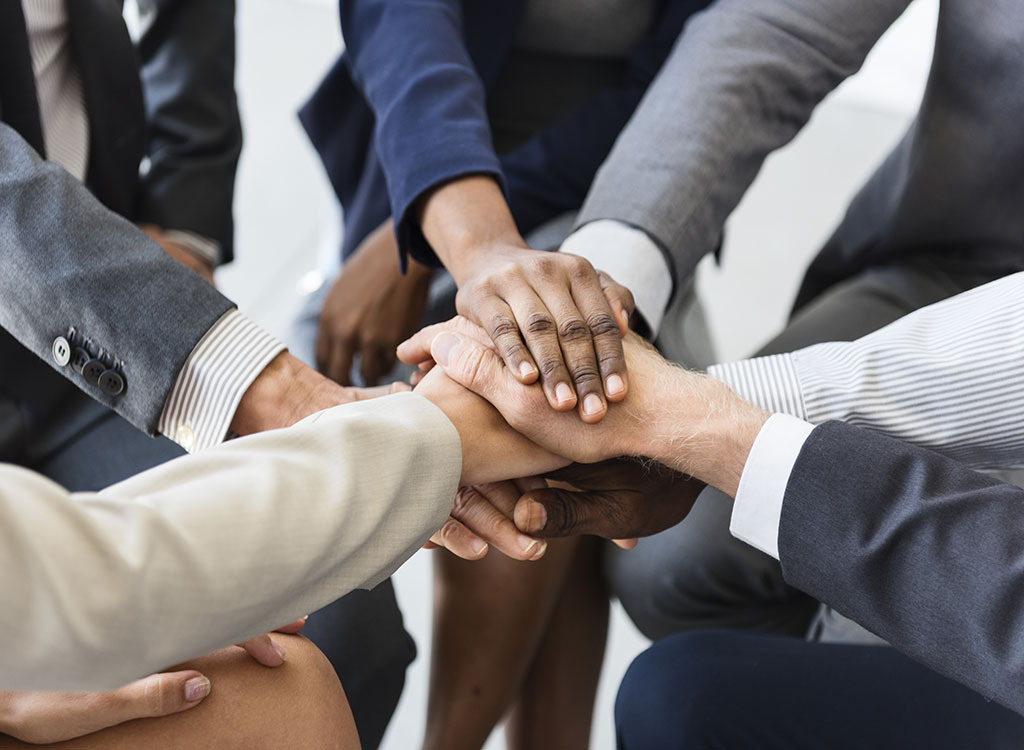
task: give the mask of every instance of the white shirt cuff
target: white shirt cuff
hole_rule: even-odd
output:
[[[235,309],[224,314],[200,340],[186,361],[165,404],[157,430],[190,452],[197,452],[222,442],[227,436],[232,419],[243,394],[260,373],[286,347]]]
[[[577,230],[562,243],[560,251],[585,258],[597,269],[603,271],[632,292],[638,310],[650,327],[653,339],[657,335],[672,293],[673,283],[671,271],[660,249],[645,232],[615,220],[605,219],[588,223]]]
[[[779,560],[778,538],[783,502],[790,475],[805,441],[814,428],[811,424],[784,414],[774,414],[766,422],[756,438],[746,462],[739,484],[731,517],[730,530],[733,536]]]
[[[166,229],[162,232],[166,239],[174,242],[181,246],[189,252],[214,266],[218,264],[220,256],[220,244],[205,236],[186,230]]]

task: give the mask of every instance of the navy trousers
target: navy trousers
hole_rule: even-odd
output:
[[[717,749],[854,750],[947,750],[1024,748],[1024,718],[913,661],[887,646],[818,643],[791,637],[735,631],[697,631],[668,637],[643,652],[631,665],[620,687],[614,712],[619,750]]]

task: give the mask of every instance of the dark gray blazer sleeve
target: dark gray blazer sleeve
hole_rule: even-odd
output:
[[[197,275],[176,262],[132,224],[103,207],[83,185],[54,163],[43,162],[15,131],[0,122],[0,325],[23,345],[96,398],[151,435],[180,369],[200,339],[233,304]],[[118,396],[109,396],[89,384],[69,365],[60,366],[51,352],[56,338],[67,335],[70,327],[121,363],[127,388]]]
[[[813,429],[798,458],[785,493],[779,535],[780,558],[786,580],[878,634],[915,659],[1020,713],[1024,713],[1024,490],[976,473],[943,456],[844,423],[828,422]]]
[[[167,228],[188,230],[216,240],[221,246],[221,263],[233,258],[233,229],[232,210],[235,176],[242,140],[241,125],[234,86],[235,70],[235,3],[231,0],[141,0],[143,31],[137,43],[148,128],[148,168],[142,173],[137,219]]]
[[[611,218],[642,229],[672,255],[678,282],[689,278],[699,258],[717,247],[725,220],[754,179],[767,155],[792,139],[807,122],[817,104],[844,79],[858,70],[875,42],[909,4],[909,0],[716,0],[708,9],[690,19],[671,54],[596,177],[579,218],[579,223]]]

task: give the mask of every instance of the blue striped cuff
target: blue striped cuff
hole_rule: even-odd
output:
[[[236,308],[222,316],[198,343],[186,361],[166,402],[158,424],[158,431],[191,452],[200,451],[222,442],[226,437],[236,409],[244,393],[259,374],[285,347],[279,341],[241,314]]]

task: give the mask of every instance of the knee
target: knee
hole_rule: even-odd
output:
[[[725,738],[723,734],[735,718],[735,707],[731,699],[730,680],[721,678],[716,669],[717,657],[721,652],[720,634],[712,632],[696,632],[677,635],[659,642],[642,653],[634,660],[622,680],[615,703],[615,722],[619,750],[639,750],[670,747],[703,748],[730,746],[722,742]]]
[[[214,740],[218,732],[225,732],[225,747],[298,747],[359,748],[359,740],[345,693],[329,661],[315,645],[301,636],[273,634],[272,638],[284,648],[289,660],[278,668],[266,668],[256,663],[239,648],[225,649],[198,660],[190,666],[203,672],[211,681],[211,696],[199,707],[207,713],[205,720],[214,734],[205,740]],[[251,745],[243,738],[251,738]]]

